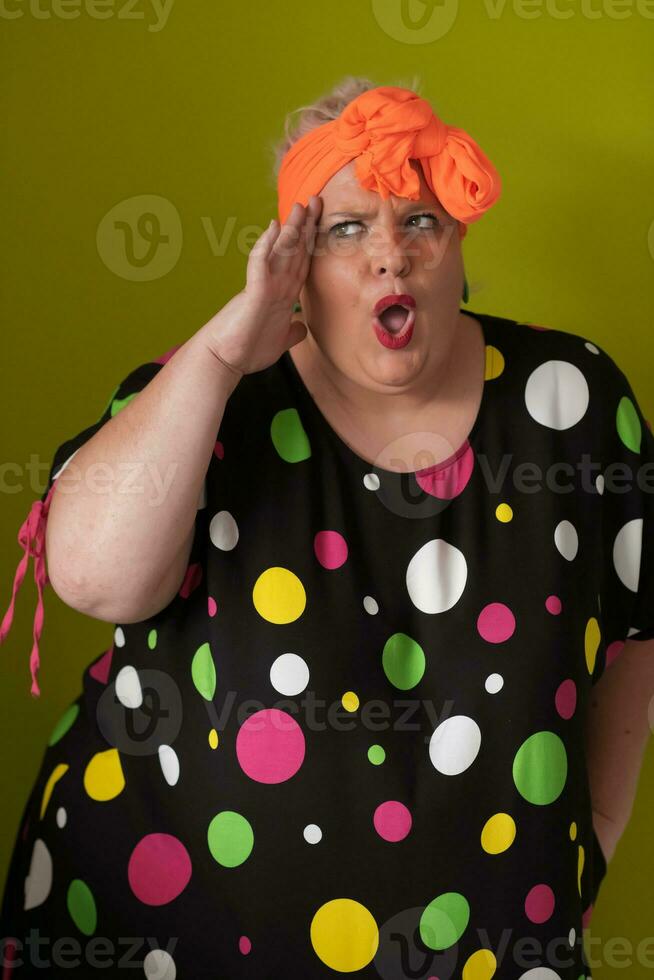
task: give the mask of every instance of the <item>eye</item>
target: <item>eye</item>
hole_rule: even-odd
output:
[[[430,230],[436,227],[440,227],[440,222],[438,216],[432,213],[421,213],[410,216],[409,220],[416,218],[424,218],[431,219],[432,223],[427,225],[417,226],[420,230]],[[330,233],[336,233],[334,237],[341,238],[352,237],[351,235],[341,234],[337,233],[339,229],[344,228],[350,225],[361,225],[361,222],[355,219],[339,223],[333,226],[329,229]]]
[[[411,218],[428,218],[433,219],[437,226],[439,226],[440,222],[436,214],[430,213],[419,213],[421,214],[412,215]],[[429,225],[430,228],[434,227],[434,225]]]

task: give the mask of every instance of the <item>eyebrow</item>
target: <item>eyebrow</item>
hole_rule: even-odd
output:
[[[339,216],[348,216],[360,218],[367,218],[372,216],[374,212],[358,210],[359,209],[351,209],[340,211],[333,211],[326,215],[327,218]],[[410,201],[402,207],[402,210],[410,210],[423,208],[426,209],[438,209],[437,203],[428,203],[420,201]]]

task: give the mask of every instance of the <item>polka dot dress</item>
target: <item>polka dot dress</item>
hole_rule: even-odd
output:
[[[654,439],[627,380],[610,356],[581,335],[477,313],[487,343],[483,400],[467,441],[441,463],[404,473],[379,468],[358,456],[326,422],[287,352],[274,366],[243,379],[228,402],[198,505],[194,543],[182,588],[167,608],[143,623],[115,624],[112,643],[84,672],[81,693],[55,725],[19,829],[3,900],[1,924],[7,977],[43,975],[69,977],[72,963],[82,976],[128,968],[149,980],[356,977],[425,980],[546,980],[591,978],[582,941],[607,868],[593,825],[584,744],[584,719],[593,686],[630,638],[654,637],[654,507],[637,470],[654,459]],[[115,392],[101,420],[58,449],[49,485],[74,452],[151,380],[174,351],[133,371]]]

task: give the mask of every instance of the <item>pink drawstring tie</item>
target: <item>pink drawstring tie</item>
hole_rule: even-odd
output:
[[[45,531],[52,493],[56,486],[53,482],[44,501],[38,500],[34,501],[28,515],[18,533],[18,542],[24,550],[24,555],[20,560],[16,569],[11,600],[0,627],[0,645],[4,640],[12,627],[16,597],[25,576],[30,555],[34,558],[34,577],[38,592],[38,599],[33,621],[33,633],[34,641],[30,656],[30,669],[32,678],[31,695],[40,696],[40,691],[36,677],[40,662],[38,646],[42,631],[44,618],[43,589],[49,581],[47,574],[45,556]]]

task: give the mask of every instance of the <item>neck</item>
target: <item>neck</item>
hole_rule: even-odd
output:
[[[290,354],[310,393],[316,400],[337,406],[340,414],[347,415],[351,423],[356,425],[355,419],[363,426],[370,428],[379,418],[390,419],[401,429],[414,425],[422,412],[433,410],[435,400],[444,403],[462,397],[460,359],[460,345],[470,341],[469,326],[475,322],[468,315],[457,310],[453,322],[445,326],[430,345],[429,354],[418,373],[406,384],[385,383],[371,380],[370,386],[357,383],[343,373],[319,347],[310,332],[302,342],[291,348]]]

